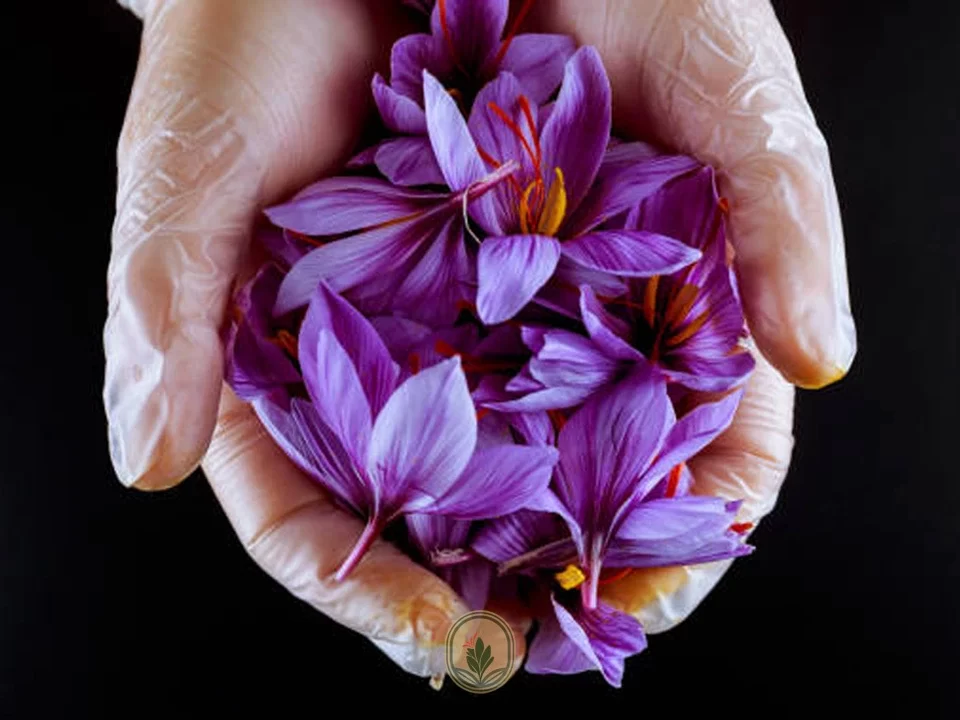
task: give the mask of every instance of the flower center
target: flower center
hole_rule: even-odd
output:
[[[545,180],[541,145],[529,100],[523,95],[519,95],[518,102],[529,134],[506,112],[494,102],[488,103],[488,107],[519,141],[523,152],[529,160],[533,170],[533,177],[524,188],[517,179],[510,175],[507,179],[515,199],[521,233],[528,234],[533,233],[550,236],[556,235],[565,217],[567,209],[567,197],[564,174],[560,168],[553,168],[553,179],[548,189]],[[503,163],[479,147],[481,157],[496,168]]]

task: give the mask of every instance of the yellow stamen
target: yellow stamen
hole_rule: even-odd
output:
[[[657,294],[660,276],[657,275],[650,278],[646,285],[644,293],[643,315],[649,327],[653,329],[655,320]]]
[[[554,236],[558,230],[565,216],[567,205],[567,195],[565,189],[565,183],[563,174],[560,168],[554,168],[555,180],[551,185],[537,228],[537,233],[549,236]]]
[[[563,590],[570,590],[576,588],[586,580],[586,576],[580,568],[571,564],[566,567],[564,571],[556,574],[555,578]]]

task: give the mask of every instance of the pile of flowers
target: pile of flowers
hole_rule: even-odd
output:
[[[725,238],[726,203],[718,197],[714,171],[690,158],[611,136],[611,89],[598,53],[561,35],[517,34],[518,21],[508,25],[508,0],[442,0],[429,8],[430,31],[402,37],[392,49],[390,79],[375,75],[371,86],[384,131],[382,141],[354,156],[343,175],[317,181],[285,203],[265,210],[270,225],[257,238],[271,258],[237,294],[226,338],[228,383],[251,404],[271,436],[297,465],[366,525],[335,575],[339,581],[352,572],[382,532],[451,584],[474,610],[500,594],[547,599],[525,662],[530,673],[569,673],[598,668],[610,684],[620,685],[625,658],[645,649],[641,622],[602,601],[602,587],[634,569],[702,563],[747,554],[746,524],[737,523],[738,502],[693,494],[694,480],[686,463],[730,424],[754,361],[744,348],[745,324]]]

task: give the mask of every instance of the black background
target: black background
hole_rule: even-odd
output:
[[[186,717],[266,704],[270,717],[291,706],[318,718],[337,712],[332,702],[396,712],[419,700],[429,712],[556,703],[565,715],[592,702],[598,711],[709,713],[723,717],[791,713],[802,706],[831,717],[842,708],[860,712],[911,708],[928,716],[957,716],[956,688],[960,663],[960,486],[951,456],[956,451],[958,226],[960,222],[958,113],[960,13],[954,3],[841,2],[820,0],[775,4],[794,46],[812,105],[829,142],[844,215],[853,303],[860,333],[860,353],[851,374],[835,388],[799,395],[794,464],[777,508],[753,536],[759,552],[738,563],[692,617],[628,663],[624,689],[608,690],[597,673],[565,679],[521,676],[488,698],[474,698],[449,687],[437,696],[419,679],[406,676],[374,648],[288,595],[248,559],[200,476],[163,495],[124,490],[114,478],[108,458],[101,398],[105,274],[115,186],[115,146],[137,60],[140,23],[107,0],[21,4],[16,18],[4,19],[0,172],[4,269],[0,286],[0,717],[101,716],[113,709],[139,717],[164,710]]]

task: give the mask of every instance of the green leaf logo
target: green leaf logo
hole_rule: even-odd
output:
[[[448,675],[460,687],[474,693],[487,693],[502,686],[509,678],[514,659],[514,640],[512,631],[503,619],[492,613],[482,611],[467,614],[456,621],[447,636],[446,654]]]

